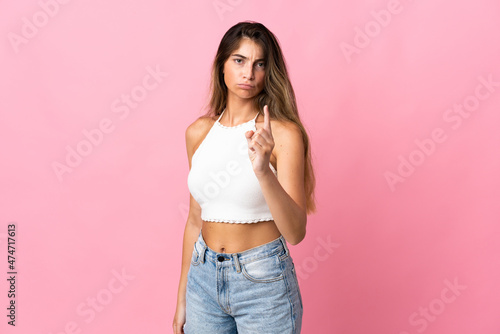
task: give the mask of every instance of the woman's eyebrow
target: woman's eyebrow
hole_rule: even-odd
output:
[[[232,54],[232,56],[235,56],[240,57],[244,59],[248,59],[248,58],[240,54]],[[256,61],[266,60],[263,58],[258,58],[260,59],[256,59]]]

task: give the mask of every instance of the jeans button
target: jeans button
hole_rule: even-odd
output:
[[[225,260],[224,256],[218,256],[218,261],[223,262]]]

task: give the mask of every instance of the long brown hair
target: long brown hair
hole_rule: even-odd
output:
[[[255,42],[263,48],[265,63],[265,85],[263,89],[254,99],[254,109],[261,111],[266,104],[271,118],[278,120],[288,120],[298,125],[302,132],[305,151],[304,181],[306,200],[306,210],[307,214],[316,212],[316,206],[314,193],[315,187],[315,177],[311,159],[309,137],[299,117],[294,90],[289,79],[286,64],[277,37],[262,24],[252,21],[243,21],[233,26],[226,32],[221,41],[213,62],[209,92],[208,112],[204,115],[210,117],[219,116],[226,106],[227,98],[227,89],[222,72],[226,61],[234,50],[238,48],[242,38],[248,38]]]

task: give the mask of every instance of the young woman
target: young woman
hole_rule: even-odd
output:
[[[245,20],[231,27],[222,38],[213,64],[210,91],[209,111],[190,125],[186,131],[186,145],[189,164],[188,186],[190,191],[190,208],[184,234],[181,276],[173,325],[174,333],[201,334],[255,333],[292,334],[301,332],[303,305],[293,261],[286,242],[296,246],[305,237],[307,214],[316,211],[314,196],[315,179],[312,167],[308,136],[299,118],[295,97],[278,40],[263,24]]]

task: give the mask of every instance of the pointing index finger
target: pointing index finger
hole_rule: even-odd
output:
[[[270,131],[271,131],[270,117],[269,114],[268,106],[266,104],[264,107],[264,128]]]

